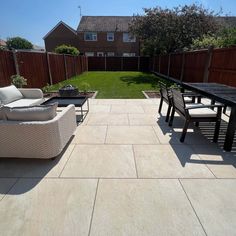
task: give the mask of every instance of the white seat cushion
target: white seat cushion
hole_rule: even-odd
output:
[[[35,105],[39,105],[43,103],[44,101],[45,100],[41,98],[39,99],[22,99],[15,101],[11,103],[6,104],[6,106],[11,107],[29,106]]]
[[[184,97],[184,101],[187,102],[192,102],[192,98],[190,97]]]
[[[4,105],[23,98],[23,96],[19,90],[13,85],[9,86],[0,88],[0,99],[1,101]]]
[[[216,117],[217,113],[214,111],[208,108],[198,108],[194,109],[190,109],[188,110],[191,117]]]

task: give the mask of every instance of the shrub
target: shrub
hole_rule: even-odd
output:
[[[23,38],[19,37],[11,37],[13,38],[8,38],[6,42],[6,44],[8,49],[31,49],[33,48],[33,44],[27,40]]]
[[[79,50],[76,48],[72,46],[63,44],[63,45],[58,46],[55,48],[55,52],[61,54],[66,54],[75,55],[79,55]]]
[[[17,75],[12,75],[11,77],[11,81],[13,85],[14,85],[18,88],[22,88],[22,87],[27,85],[27,78],[26,80],[23,76]]]
[[[82,92],[83,90],[83,93],[87,93],[90,89],[90,84],[86,82],[82,82],[79,86],[79,88]]]

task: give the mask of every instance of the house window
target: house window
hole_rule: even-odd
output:
[[[115,53],[113,52],[107,52],[107,56],[110,57],[116,56],[115,55]]]
[[[112,32],[108,32],[107,35],[107,41],[114,41],[114,33]]]
[[[99,57],[103,57],[104,56],[104,52],[97,52],[97,56]]]
[[[89,57],[94,56],[94,52],[85,52],[85,56]]]
[[[84,35],[84,40],[87,41],[97,41],[97,33],[93,32],[86,32]]]
[[[123,33],[123,42],[136,42],[136,37],[131,35],[132,34],[127,33]]]
[[[123,57],[133,57],[137,55],[134,53],[123,53]]]

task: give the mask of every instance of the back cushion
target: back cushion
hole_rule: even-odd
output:
[[[5,104],[4,105],[12,102],[23,98],[23,96],[19,90],[13,85],[9,86],[1,88],[0,89],[0,97],[1,103]]]
[[[53,119],[56,115],[57,114],[56,111],[58,104],[59,103],[53,103],[55,104],[45,105],[32,106],[24,107],[14,107],[12,108],[8,107],[4,107],[5,118],[8,120],[17,121],[44,121]]]

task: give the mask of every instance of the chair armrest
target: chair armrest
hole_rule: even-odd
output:
[[[221,108],[225,105],[221,104],[223,105],[201,105],[197,106],[187,107],[184,109],[188,110],[192,109],[207,108],[216,108],[214,107],[220,108],[221,106]]]
[[[19,90],[25,98],[30,98],[34,99],[35,97],[35,99],[39,98],[43,98],[43,93],[41,89],[31,88],[30,89],[24,88],[20,88]]]
[[[185,97],[204,97],[202,95],[195,93],[183,93],[181,94]]]

